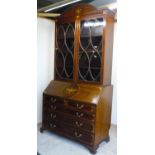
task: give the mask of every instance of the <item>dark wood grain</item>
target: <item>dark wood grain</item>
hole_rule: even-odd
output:
[[[43,119],[42,130],[49,130],[57,133],[61,132],[61,136],[64,132],[64,136],[71,137],[76,140],[81,142],[81,143],[89,145],[88,149],[89,148],[91,152],[95,152],[95,148],[97,149],[98,145],[103,141],[109,141],[109,134],[111,115],[112,92],[112,86],[108,86],[84,84],[77,84],[79,91],[75,94],[71,96],[64,96],[64,89],[73,85],[69,82],[56,81],[52,81],[44,92],[43,101]],[[94,138],[91,141],[91,143],[87,143],[90,139],[86,137],[91,133]],[[61,129],[67,127],[69,131],[74,130],[68,133]],[[53,123],[52,127],[50,127],[50,123]],[[84,138],[80,137],[81,133]],[[53,125],[57,126],[55,129]]]
[[[107,9],[103,10],[97,10],[95,7],[88,4],[80,4],[69,9],[64,12],[56,21],[56,31],[55,35],[57,38],[57,27],[63,24],[75,22],[74,43],[73,70],[73,79],[62,79],[56,76],[56,70],[54,73],[54,79],[47,87],[43,93],[43,103],[42,126],[40,131],[48,130],[57,134],[68,138],[76,141],[82,144],[88,148],[91,153],[95,154],[100,143],[104,141],[107,142],[110,140],[109,133],[111,118],[112,97],[113,87],[111,84],[112,53],[113,47],[113,40],[114,18],[114,14]],[[80,34],[80,25],[82,20],[96,19],[97,18],[102,18],[106,24],[103,28],[102,39],[102,50],[100,80],[98,81],[89,81],[79,80],[78,74],[79,70],[79,66]],[[56,51],[55,53],[55,58],[56,60]],[[55,67],[57,65],[55,60]],[[55,49],[57,46],[55,44]]]

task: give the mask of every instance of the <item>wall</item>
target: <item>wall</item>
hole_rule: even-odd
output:
[[[47,19],[39,18],[37,20],[37,123],[40,123],[42,119],[42,94],[44,90],[47,86],[49,82],[53,79],[54,75],[53,73],[54,67],[54,52],[55,28],[55,23],[52,21]]]
[[[54,64],[54,50],[55,26],[54,22],[46,19],[40,18],[38,18],[38,34],[37,38],[38,40],[37,44],[38,48],[38,66],[37,64],[38,70],[38,82],[37,87],[38,85],[37,100],[38,100],[37,103],[38,107],[37,112],[37,122],[39,123],[41,122],[42,112],[42,93],[43,91],[51,80],[52,78],[53,80]],[[111,123],[113,124],[117,124],[117,101],[116,94],[117,96],[116,73],[116,61],[117,41],[116,36],[117,38],[117,30],[116,32],[117,27],[117,23],[115,23],[114,38],[113,60],[112,75],[112,83],[114,86],[113,95],[112,112]]]
[[[114,87],[113,88],[113,97],[112,108],[112,112],[111,123],[117,125],[117,73],[116,75],[117,67],[116,57],[117,49],[117,23],[115,23],[114,30],[114,40],[113,53],[113,57],[112,72],[112,83]]]

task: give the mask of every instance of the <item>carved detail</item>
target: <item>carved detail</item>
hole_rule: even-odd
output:
[[[82,11],[82,10],[83,9],[79,8],[77,9],[76,10],[76,18],[79,18]]]

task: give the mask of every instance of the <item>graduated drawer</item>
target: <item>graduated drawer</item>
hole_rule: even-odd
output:
[[[46,95],[44,95],[44,100],[43,98],[44,104],[50,106],[48,107],[49,109],[51,105],[55,105],[55,106],[59,107],[59,106],[71,109],[80,111],[88,113],[92,114],[90,113],[95,113],[96,109],[96,106],[91,104],[86,103],[82,103],[74,101],[66,100],[67,99],[62,99],[57,97]]]
[[[47,129],[58,133],[61,134],[68,136],[71,138],[84,143],[91,145],[94,139],[94,134],[91,134],[87,132],[83,131],[79,129],[73,128],[67,124],[61,122],[57,120],[50,120],[52,121],[48,121],[44,122],[44,127]]]
[[[80,104],[78,108],[77,107],[78,104],[76,102],[75,104],[72,102],[65,100],[54,97],[48,96],[44,96],[44,105],[43,110],[46,111],[44,110],[48,111],[49,110],[50,112],[54,111],[58,111],[62,112],[67,113],[78,118],[94,121],[95,119],[95,113],[86,111],[81,110],[84,108],[91,109],[96,109],[91,107],[94,107],[90,105],[86,105]]]
[[[89,132],[94,133],[94,122],[88,121],[83,121],[82,119],[76,118],[77,117],[71,115],[67,113],[63,113],[58,111],[54,111],[50,112],[51,111],[45,111],[44,114],[44,121],[57,120],[58,120],[65,123],[69,124],[69,125],[83,130]]]
[[[90,113],[95,113],[96,109],[95,105],[90,104],[86,103],[82,103],[74,101],[72,101],[64,100],[64,103],[68,103],[68,106],[75,109],[75,110],[79,110],[83,112]]]
[[[59,106],[63,106],[64,102],[63,99],[51,96],[47,95],[44,95],[43,98],[43,104],[44,104],[46,108],[51,108],[51,105]]]
[[[67,133],[78,141],[91,145],[92,145],[92,144],[94,140],[94,134],[91,134],[78,129],[74,129],[74,128]]]
[[[71,118],[72,117],[77,118],[82,120],[86,120],[94,122],[95,120],[95,114],[91,113],[87,113],[72,109],[64,107],[59,107],[55,108],[58,109],[55,111],[61,112],[65,114],[69,114]]]

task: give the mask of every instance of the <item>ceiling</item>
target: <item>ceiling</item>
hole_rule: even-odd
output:
[[[60,13],[60,14],[67,8],[78,3],[78,4],[81,3],[88,3],[93,5],[98,8],[100,8],[104,6],[106,6],[113,3],[116,3],[116,0],[81,0],[80,2],[76,2],[76,3],[65,6],[61,8],[55,9],[52,11],[47,12],[50,13]],[[41,13],[45,11],[40,10],[38,9],[42,9],[40,8],[46,7],[52,4],[52,5],[63,1],[65,0],[37,0],[37,6],[38,12],[42,12]]]

